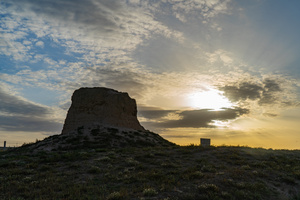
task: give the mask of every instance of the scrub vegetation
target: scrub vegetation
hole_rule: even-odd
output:
[[[110,200],[121,199],[145,200],[150,199],[169,200],[180,199],[184,200],[201,199],[217,200],[222,199],[256,199],[300,199],[300,151],[262,149],[258,148],[221,146],[217,147],[203,147],[192,145],[188,146],[152,147],[138,147],[82,149],[47,151],[34,151],[25,146],[0,152],[0,199],[7,200],[42,199],[63,199],[67,200],[84,199]]]

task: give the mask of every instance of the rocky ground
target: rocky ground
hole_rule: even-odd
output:
[[[14,200],[31,199],[95,199],[99,200],[126,199],[181,199],[185,200],[193,199],[300,199],[300,151],[254,149],[246,147],[209,147],[205,148],[193,145],[184,147],[175,145],[165,146],[154,146],[142,147],[143,143],[137,147],[123,146],[112,147],[108,146],[93,146],[91,142],[89,148],[77,147],[78,148],[44,150],[31,148],[37,144],[29,144],[19,148],[0,152],[0,199]],[[78,142],[73,138],[74,143]]]
[[[33,151],[62,151],[71,150],[86,149],[109,148],[139,147],[170,146],[176,145],[166,140],[159,135],[150,131],[146,130],[136,130],[128,128],[112,127],[91,126],[87,127],[82,126],[73,132],[51,136],[41,141],[34,143],[24,145],[24,147]]]

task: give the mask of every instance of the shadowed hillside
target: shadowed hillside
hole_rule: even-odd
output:
[[[205,148],[197,146],[179,147],[181,146],[159,147],[93,148],[84,148],[80,147],[72,150],[38,151],[25,146],[8,151],[0,152],[0,199],[98,199],[173,199],[280,199],[300,199],[300,151],[294,151],[255,149],[243,147],[211,147]]]
[[[83,149],[108,148],[140,147],[166,146],[174,146],[175,144],[168,141],[163,138],[157,134],[150,131],[144,130],[138,130],[122,128],[114,127],[98,127],[91,129],[90,127],[86,128],[83,126],[71,133],[56,135],[51,136],[41,141],[24,145],[20,148],[35,150],[33,151],[55,151]]]

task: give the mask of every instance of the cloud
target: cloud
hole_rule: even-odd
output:
[[[57,132],[61,130],[62,124],[56,121],[58,119],[54,119],[50,116],[55,112],[51,108],[34,103],[27,100],[23,98],[11,93],[3,88],[0,88],[0,97],[1,101],[0,106],[0,130],[12,132],[13,131],[19,131],[42,132]]]
[[[193,15],[197,16],[200,10],[204,10],[201,15],[212,11],[220,13],[225,12],[227,1],[216,1],[212,2],[188,0],[184,3],[179,1],[169,1],[164,3],[160,1],[125,1],[113,0],[109,1],[103,0],[88,0],[83,2],[78,0],[69,0],[63,1],[55,0],[51,1],[45,0],[38,1],[30,0],[4,0],[2,4],[5,8],[0,11],[3,16],[0,22],[3,28],[5,42],[0,48],[2,53],[17,61],[29,61],[27,70],[13,69],[19,73],[17,78],[9,81],[18,80],[20,84],[37,84],[42,87],[61,87],[65,85],[73,85],[72,89],[79,87],[84,83],[91,85],[88,81],[84,81],[82,77],[98,85],[102,84],[109,87],[120,88],[120,90],[131,90],[127,92],[138,94],[137,89],[144,90],[144,85],[139,78],[132,79],[123,71],[119,76],[116,72],[105,75],[112,78],[103,80],[92,75],[90,77],[86,76],[91,71],[86,67],[97,65],[105,71],[105,68],[115,68],[110,65],[128,63],[126,67],[132,72],[138,67],[150,67],[150,62],[140,64],[133,56],[138,47],[147,46],[150,39],[160,38],[159,43],[167,38],[169,43],[175,43],[168,49],[182,49],[181,42],[186,39],[180,29],[172,29],[165,20],[161,20],[159,16],[166,15],[165,11],[171,9],[172,13],[181,12],[188,15],[191,10],[195,11]],[[172,51],[158,48],[157,54],[170,59],[166,62],[173,70],[176,63],[179,67],[186,66],[198,67],[199,59],[193,59],[201,52],[192,53],[194,48],[185,48],[181,51],[177,50],[175,58]],[[57,60],[57,54],[63,57],[68,56],[62,64]],[[148,54],[155,49],[151,48],[145,53],[145,57],[157,60]],[[37,65],[44,66],[44,70],[36,70]],[[43,54],[36,54],[39,50],[43,45]],[[224,9],[214,9],[222,4]],[[161,63],[157,68],[162,69],[163,67]]]
[[[177,112],[176,110],[139,110],[138,115],[139,113],[139,116],[146,118],[152,120],[150,119],[154,119],[158,120],[162,118],[169,116],[167,115],[169,114]]]
[[[75,26],[78,28],[83,27],[88,27],[88,31],[96,31],[102,34],[110,34],[120,30],[121,28],[120,26],[122,21],[119,17],[119,15],[125,14],[124,17],[128,16],[121,2],[113,0],[109,1],[80,1],[76,0],[68,1],[49,1],[45,0],[37,1],[28,0],[20,1],[12,1],[20,6],[22,4],[23,9],[27,11],[29,10],[33,12],[37,15],[46,18],[55,19],[62,22],[62,23],[69,22],[67,25],[70,27]]]
[[[214,128],[215,126],[211,124],[214,120],[221,121],[226,121],[233,120],[237,118],[242,115],[250,113],[248,109],[238,108],[224,108],[223,110],[217,111],[212,110],[208,109],[194,110],[180,111],[176,111],[180,118],[175,120],[165,120],[161,122],[156,122],[156,124],[152,123],[146,123],[144,124],[163,128],[183,128],[181,127],[190,128]],[[157,117],[158,119],[163,117],[170,113],[175,111],[156,110],[152,110],[154,111],[141,112],[141,116],[153,118]]]
[[[278,116],[278,114],[270,113],[264,113],[263,115],[267,117],[273,117],[271,118],[276,117]]]
[[[276,103],[280,99],[278,95],[282,90],[280,84],[277,80],[270,79],[266,79],[261,82],[263,83],[243,82],[238,83],[235,85],[226,85],[222,87],[219,87],[220,91],[224,91],[224,94],[230,101],[235,102],[250,100],[257,100],[259,105],[272,104]]]
[[[30,115],[24,116],[4,116],[0,115],[1,126],[0,130],[5,131],[13,132],[17,131],[28,132],[46,132],[59,133],[62,129],[62,123],[60,123],[53,121],[48,120],[50,119],[44,118],[40,118],[33,116],[28,116]]]
[[[208,1],[204,0],[190,0],[178,1],[170,0],[162,1],[158,0],[150,2],[152,1],[147,2],[150,9],[160,10],[161,9],[163,14],[164,13],[168,13],[171,11],[173,16],[177,18],[179,20],[183,22],[189,22],[187,21],[193,18],[191,17],[205,20],[209,20],[209,19],[214,17],[219,14],[225,14],[230,13],[228,5],[230,1],[231,0],[212,0]]]
[[[35,43],[35,45],[41,48],[45,47],[44,46],[44,42],[40,41],[39,41]]]
[[[147,41],[158,36],[158,35],[180,43],[185,40],[184,33],[178,29],[173,29],[168,20],[164,20],[167,15],[172,15],[180,19],[180,16],[185,19],[189,19],[189,15],[203,20],[207,20],[219,14],[230,13],[228,5],[230,1],[218,0],[213,1],[197,0],[173,1],[125,1],[113,0],[109,1],[103,0],[88,0],[84,1],[74,0],[69,0],[63,1],[55,0],[51,1],[45,0],[36,1],[32,0],[3,0],[2,5],[6,8],[0,11],[3,16],[1,19],[5,39],[0,51],[18,61],[24,61],[32,59],[34,56],[36,48],[45,46],[50,41],[55,44],[65,48],[64,54],[81,53],[84,60],[91,63],[104,62],[108,58],[116,60],[129,61],[131,60],[130,52],[134,51],[138,46],[147,45]],[[224,58],[227,62],[229,58]],[[31,45],[28,41],[32,41]],[[47,51],[47,47],[43,50]]]
[[[43,106],[30,102],[25,99],[9,93],[8,91],[3,90],[3,88],[0,88],[0,97],[1,101],[0,108],[0,112],[4,112],[7,113],[20,115],[37,116],[41,116],[41,117],[45,116],[50,113],[50,111],[47,107]]]
[[[269,104],[273,104],[278,101],[278,95],[282,90],[279,84],[279,83],[276,82],[276,80],[267,79],[263,81],[264,86],[264,90],[262,92],[261,99],[260,97],[259,103],[260,105]]]
[[[56,74],[56,78],[62,88],[70,93],[77,89],[81,87],[104,87],[113,88],[117,90],[129,93],[131,97],[137,98],[141,98],[143,93],[147,90],[148,86],[146,83],[147,77],[144,72],[137,69],[131,69],[125,65],[109,65],[105,67],[101,66],[97,66],[89,67],[84,69],[78,65],[73,68],[79,70],[64,71],[63,69],[60,73],[60,69]],[[67,79],[64,79],[64,74],[68,73],[69,75]],[[53,87],[57,87],[54,84]]]
[[[273,105],[285,107],[289,105],[292,106],[297,104],[297,97],[293,96],[295,88],[286,77],[270,77],[262,78],[251,75],[245,75],[244,71],[225,76],[221,73],[210,74],[182,72],[164,73],[155,73],[143,69],[126,67],[131,63],[119,65],[110,65],[106,67],[98,66],[91,67],[83,71],[77,71],[74,75],[74,79],[63,83],[63,88],[67,88],[71,91],[83,86],[94,87],[99,86],[108,87],[127,92],[134,98],[136,98],[138,104],[160,107],[154,111],[148,112],[147,115],[160,113],[163,114],[164,110],[171,111],[179,108],[183,110],[190,106],[187,97],[192,94],[206,91],[211,88],[220,90],[220,95],[224,95],[230,101],[239,107],[246,108],[252,111],[268,108],[274,109]],[[279,112],[277,111],[265,110],[262,112]],[[59,78],[63,81],[63,77]],[[281,94],[284,90],[284,95]]]
[[[156,34],[164,35],[166,37],[181,40],[183,35],[179,32],[171,29],[155,19],[153,15],[147,10],[140,6],[134,6],[126,4],[126,1],[110,0],[112,1],[100,0],[89,0],[85,1],[71,0],[62,1],[56,0],[51,1],[43,0],[39,1],[27,0],[13,0],[6,4],[6,12],[3,11],[6,18],[1,19],[2,23],[8,24],[16,19],[17,23],[13,26],[6,26],[5,29],[9,34],[13,29],[15,35],[18,31],[22,33],[20,39],[25,39],[25,36],[32,37],[32,33],[36,35],[39,40],[49,38],[57,44],[66,47],[68,52],[81,52],[87,55],[91,51],[98,52],[99,57],[103,53],[108,56],[107,52],[117,50],[117,56],[124,58],[125,51],[132,50],[146,39],[151,37]],[[11,35],[7,41],[17,41]]]
[[[224,95],[231,101],[236,102],[242,100],[248,100],[246,99],[254,100],[259,99],[263,90],[263,89],[260,85],[254,84],[248,82],[244,82],[242,83],[241,83],[237,86],[228,86],[220,87],[219,89],[222,91],[224,91]]]
[[[115,88],[122,91],[126,91],[132,95],[137,97],[138,96],[139,96],[140,91],[142,91],[147,88],[146,87],[141,80],[144,78],[143,74],[140,74],[136,71],[135,71],[128,69],[113,69],[116,68],[111,66],[110,68],[90,68],[90,71],[91,75],[95,76],[95,79],[92,79],[96,86],[98,84],[100,80],[104,83],[106,87]]]
[[[206,54],[206,58],[209,63],[214,64],[214,65],[223,63],[225,65],[231,65],[229,64],[233,63],[233,59],[231,58],[232,54],[231,56],[230,52],[225,51],[221,49],[216,50],[215,52],[211,53],[207,52]]]

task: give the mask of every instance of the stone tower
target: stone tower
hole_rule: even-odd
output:
[[[136,101],[129,97],[128,93],[119,92],[115,90],[101,87],[96,87],[94,88],[81,88],[77,90],[73,93],[71,106],[68,111],[67,115],[62,132],[62,134],[66,134],[75,131],[80,127],[84,127],[86,128],[98,126],[103,127],[109,127],[128,128],[138,130],[146,130],[140,124],[137,118],[137,110]]]

